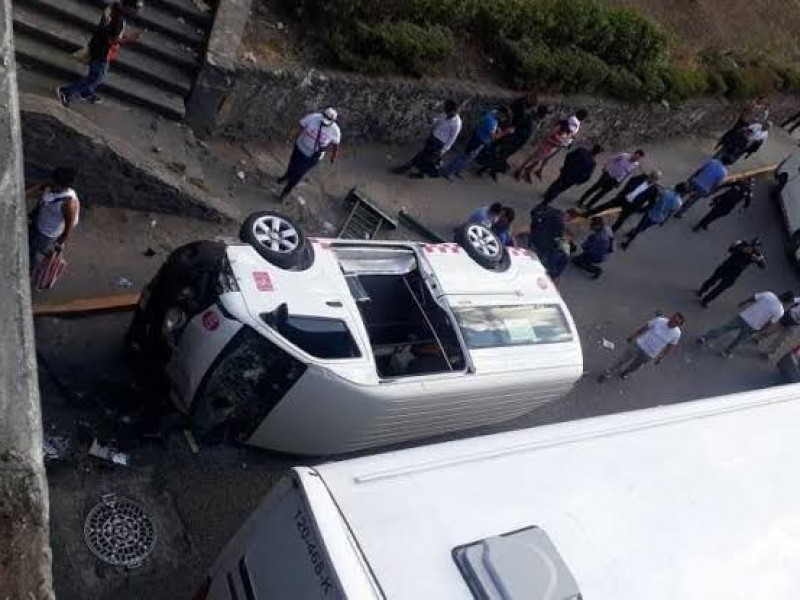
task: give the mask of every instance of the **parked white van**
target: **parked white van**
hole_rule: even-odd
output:
[[[195,598],[205,600],[334,598],[412,600],[428,599],[589,600],[795,600],[800,572],[800,483],[793,472],[800,447],[800,384],[423,447],[294,470],[276,486],[222,552]]]
[[[248,217],[241,231],[242,243],[198,242],[176,250],[144,292],[129,333],[129,343],[163,368],[171,387],[174,404],[191,418],[195,432],[203,436],[221,432],[249,444],[292,453],[320,455],[349,452],[494,423],[517,417],[566,393],[583,374],[581,342],[569,310],[536,256],[525,249],[505,248],[491,231],[478,224],[460,228],[457,243],[431,245],[415,242],[306,239],[297,225],[283,215],[265,211]]]

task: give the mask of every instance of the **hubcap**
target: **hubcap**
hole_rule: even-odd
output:
[[[285,253],[289,253],[295,250],[299,246],[300,238],[296,229],[288,221],[276,216],[265,216],[257,219],[253,224],[253,234],[260,244],[274,252]]]
[[[479,225],[471,225],[467,230],[467,237],[471,245],[480,253],[489,258],[495,258],[499,256],[501,251],[501,246],[496,236],[490,231],[484,227]]]

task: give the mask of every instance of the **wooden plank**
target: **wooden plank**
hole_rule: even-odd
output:
[[[778,166],[777,164],[773,164],[752,169],[739,173],[735,173],[728,176],[724,181],[724,183],[729,183],[766,175],[772,174]]]
[[[87,314],[108,311],[121,311],[134,310],[138,304],[139,298],[139,293],[128,293],[115,295],[71,300],[58,303],[33,304],[33,316],[65,316]]]

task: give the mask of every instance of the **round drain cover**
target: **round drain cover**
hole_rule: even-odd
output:
[[[140,504],[131,500],[115,496],[106,496],[101,503],[92,508],[85,521],[84,534],[86,542],[92,553],[106,563],[119,566],[138,566],[153,550],[156,540],[156,534],[153,521]]]

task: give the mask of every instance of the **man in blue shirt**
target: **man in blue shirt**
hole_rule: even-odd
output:
[[[663,226],[672,214],[681,208],[682,202],[682,197],[686,195],[688,191],[688,186],[684,183],[680,183],[672,190],[667,188],[662,190],[658,198],[649,209],[642,217],[636,228],[627,233],[625,241],[621,243],[621,247],[626,250],[637,236],[649,228],[655,225]]]
[[[511,207],[506,206],[501,208],[501,213],[498,219],[491,228],[501,243],[505,246],[512,247],[516,246],[513,236],[512,225],[515,218],[515,210]]]
[[[483,116],[468,142],[464,150],[460,153],[444,167],[440,170],[441,175],[449,180],[454,176],[461,177],[462,172],[477,156],[490,147],[494,141],[514,132],[514,127],[500,129],[500,120],[495,111],[489,111]],[[510,121],[510,113],[506,108],[503,115],[505,121]]]
[[[583,270],[591,274],[595,280],[600,277],[604,270],[598,265],[605,261],[608,256],[613,250],[613,233],[610,228],[604,222],[603,217],[591,217],[590,224],[591,233],[582,244],[582,254],[573,258],[572,263]]]
[[[469,215],[467,222],[469,224],[480,224],[487,228],[491,229],[493,225],[497,222],[501,215],[503,210],[503,204],[496,202],[488,206],[481,207]]]
[[[682,207],[675,215],[676,218],[681,218],[699,199],[707,197],[715,192],[720,185],[724,182],[728,174],[728,166],[732,163],[729,156],[724,156],[719,159],[713,158],[708,160],[689,178],[688,185],[688,192],[684,199]]]

